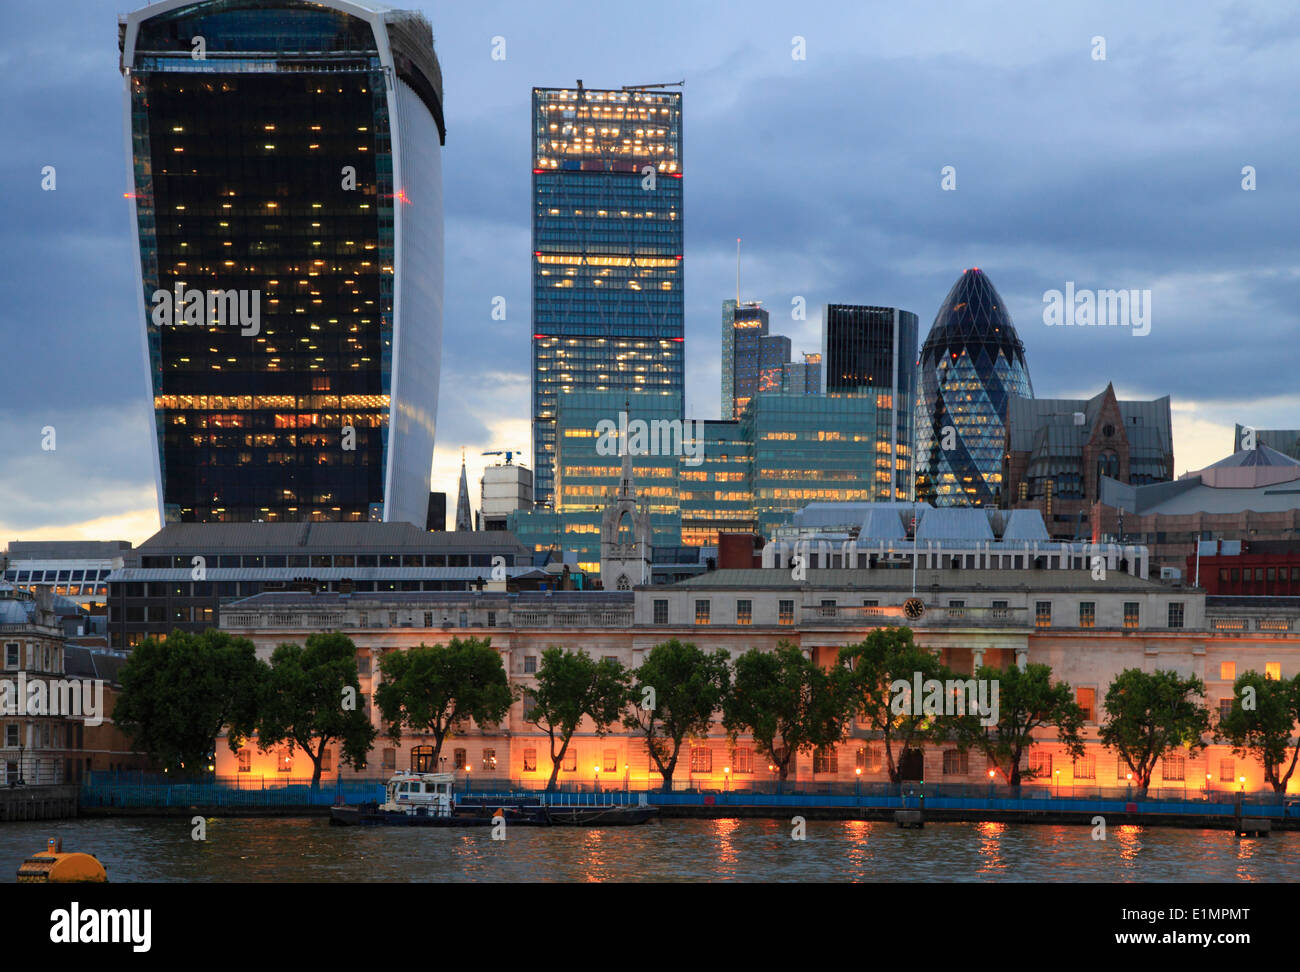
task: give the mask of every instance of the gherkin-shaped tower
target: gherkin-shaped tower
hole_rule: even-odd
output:
[[[920,355],[916,423],[916,499],[938,506],[996,506],[1001,491],[1007,405],[1010,395],[1033,396],[1023,345],[993,283],[976,267],[963,272],[940,307]]]

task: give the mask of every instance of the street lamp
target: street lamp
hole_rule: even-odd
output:
[[[856,782],[855,780],[855,794],[860,797],[861,792],[860,789],[862,770],[861,766],[855,769]]]
[[[1244,787],[1246,780],[1245,776],[1243,775],[1239,777],[1240,788],[1240,792],[1244,794]]]
[[[595,782],[595,792],[599,792],[599,775],[602,767],[598,764],[594,766]]]
[[[730,767],[724,767],[723,771],[724,773],[724,792],[729,789],[729,781]]]
[[[1058,768],[1055,773],[1057,792],[1057,796],[1060,797],[1060,771]]]

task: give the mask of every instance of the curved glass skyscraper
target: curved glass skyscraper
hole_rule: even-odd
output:
[[[1021,342],[1000,297],[990,280],[976,267],[963,272],[940,307],[920,355],[920,389],[917,402],[916,441],[916,499],[937,506],[994,506],[1000,496],[1008,398],[1013,394],[1032,398],[1033,392]]]
[[[129,196],[139,252],[140,333],[155,417],[159,516],[181,521],[398,520],[424,525],[427,511],[440,365],[443,291],[442,78],[425,16],[365,0],[162,0],[120,19],[119,34],[133,191]]]

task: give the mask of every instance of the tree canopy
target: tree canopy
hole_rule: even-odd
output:
[[[163,641],[148,639],[136,646],[120,672],[122,688],[113,712],[113,721],[131,736],[135,748],[148,753],[154,761],[168,771],[194,776],[206,772],[222,728],[229,727],[228,744],[233,753],[254,729],[260,695],[261,672],[253,643],[214,628],[198,633],[175,631]]]

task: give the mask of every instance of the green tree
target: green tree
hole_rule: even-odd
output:
[[[752,649],[736,659],[732,687],[725,700],[723,722],[733,740],[745,730],[752,735],[755,745],[777,768],[780,780],[786,781],[790,765],[797,753],[833,745],[842,739],[854,702],[847,669],[840,666],[824,669],[805,656],[801,650],[788,642],[783,642],[773,651]]]
[[[572,737],[585,717],[591,719],[596,734],[603,736],[621,715],[628,696],[631,675],[618,661],[611,659],[594,660],[584,650],[570,651],[553,646],[543,651],[530,701],[525,701],[524,719],[542,729],[549,737],[552,766],[547,790],[555,789],[558,774]]]
[[[1300,719],[1300,674],[1289,680],[1267,678],[1252,669],[1240,675],[1234,685],[1234,703],[1226,714],[1220,717],[1216,734],[1217,739],[1231,743],[1236,754],[1247,758],[1252,757],[1263,764],[1266,780],[1277,793],[1283,793],[1295,770],[1300,752],[1300,733],[1296,732]]]
[[[1083,710],[1074,700],[1071,688],[1066,682],[1052,683],[1050,666],[1042,664],[1026,664],[1024,671],[1014,664],[1003,669],[981,666],[975,674],[975,678],[990,680],[990,700],[993,686],[997,686],[997,720],[991,725],[982,725],[980,715],[955,716],[951,724],[959,746],[964,750],[973,748],[983,753],[1011,786],[1019,786],[1023,779],[1032,779],[1037,773],[1031,769],[1020,769],[1025,751],[1033,744],[1035,730],[1054,726],[1059,741],[1074,759],[1085,754],[1080,733],[1084,716]]]
[[[149,753],[153,760],[167,770],[193,776],[205,772],[222,728],[229,727],[228,744],[233,753],[255,725],[262,670],[252,642],[213,628],[200,633],[175,631],[163,641],[149,639],[134,648],[121,673],[122,690],[114,707],[113,721],[132,737],[134,748]]]
[[[693,644],[671,639],[652,648],[633,675],[633,686],[628,698],[631,707],[625,713],[623,722],[626,727],[637,731],[644,741],[651,759],[663,777],[662,791],[671,793],[673,776],[685,738],[706,736],[727,694],[730,682],[729,654],[722,649],[708,654]]]
[[[341,742],[341,762],[362,769],[376,733],[369,717],[358,705],[360,690],[356,660],[356,645],[342,633],[316,633],[306,638],[305,647],[290,643],[280,644],[274,651],[262,682],[263,689],[258,721],[258,746],[264,752],[283,743],[302,750],[313,762],[312,786],[319,785],[325,748],[334,741]]]
[[[1132,667],[1121,672],[1110,684],[1104,702],[1107,716],[1100,728],[1099,737],[1105,746],[1116,751],[1136,776],[1140,794],[1146,795],[1156,763],[1167,754],[1184,747],[1193,755],[1205,745],[1201,738],[1209,731],[1209,712],[1199,700],[1205,693],[1204,683],[1194,675],[1184,679],[1172,671],[1145,672]]]
[[[889,778],[899,783],[901,773],[894,757],[895,744],[900,754],[925,742],[946,737],[950,727],[947,719],[941,715],[925,715],[917,705],[900,714],[895,711],[894,683],[900,681],[911,684],[918,673],[923,681],[933,679],[943,682],[957,677],[932,654],[914,645],[912,629],[906,627],[873,629],[865,641],[840,648],[839,661],[849,669],[848,684],[854,711],[860,722],[881,735]]]
[[[403,729],[433,735],[433,765],[437,766],[444,739],[463,728],[471,719],[481,725],[499,722],[506,715],[513,700],[511,688],[499,655],[487,639],[453,639],[446,645],[418,646],[405,651],[395,651],[385,654],[380,663],[382,679],[374,694],[388,736],[395,742],[400,742]]]

